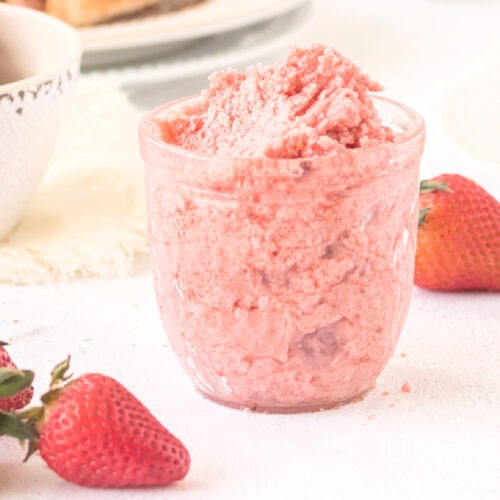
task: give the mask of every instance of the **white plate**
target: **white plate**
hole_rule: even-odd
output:
[[[217,69],[221,69],[231,66],[243,67],[251,63],[262,61],[272,54],[283,49],[292,43],[296,43],[301,34],[305,31],[312,17],[313,2],[307,0],[298,8],[286,14],[254,26],[239,30],[223,35],[219,35],[203,39],[187,50],[164,57],[152,58],[138,64],[97,69],[83,71],[83,77],[87,79],[108,79],[116,85],[129,87],[160,84],[173,81],[205,74]]]
[[[172,52],[200,38],[244,28],[266,20],[272,19],[287,13],[304,4],[306,0],[206,0],[202,3],[171,12],[162,12],[161,7],[149,9],[146,14],[139,14],[126,19],[97,26],[79,29],[84,51],[82,66],[89,67],[120,63],[163,53]]]
[[[466,70],[456,78],[448,92],[442,110],[442,123],[446,138],[474,163],[479,168],[487,171],[499,180],[500,178],[500,64],[497,60],[478,64]]]

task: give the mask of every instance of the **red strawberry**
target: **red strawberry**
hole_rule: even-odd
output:
[[[28,380],[28,384],[21,384],[25,387],[19,391],[9,391],[9,396],[2,396],[4,391],[0,390],[0,411],[8,412],[22,408],[28,404],[32,399],[34,390],[30,384],[32,380]],[[17,367],[4,347],[7,343],[0,341],[0,368],[9,368],[17,371]],[[2,379],[2,384],[8,382],[2,378]],[[14,373],[11,369],[9,372]],[[20,375],[23,372],[19,372]]]
[[[456,174],[444,174],[428,181],[421,181],[420,200],[420,218],[417,241],[415,278],[413,282],[420,287],[439,290],[481,290],[500,291],[500,203],[484,189],[471,180]]]
[[[65,373],[69,365],[69,359],[54,369],[51,390],[42,397],[43,406],[20,414],[18,418],[25,432],[9,434],[31,440],[28,456],[37,449],[49,467],[61,477],[73,483],[85,486],[110,487],[164,485],[183,478],[187,474],[190,463],[189,454],[184,445],[163,426],[136,397],[114,379],[101,374],[86,374],[66,383]],[[34,430],[37,437],[29,439]]]

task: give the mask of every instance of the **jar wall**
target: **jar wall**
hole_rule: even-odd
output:
[[[412,288],[418,211],[418,178],[423,137],[408,148],[400,148],[397,155],[385,150],[301,162],[284,160],[280,175],[255,175],[247,163],[234,162],[227,172],[203,158],[182,158],[178,151],[146,154],[146,182],[150,238],[156,292],[162,319],[174,351],[199,391],[210,398],[227,405],[264,411],[302,411],[331,407],[369,391],[392,354],[406,318]],[[367,180],[342,190],[338,172],[365,171]],[[260,173],[267,171],[266,159],[253,166]],[[276,173],[276,165],[270,165],[268,170]]]

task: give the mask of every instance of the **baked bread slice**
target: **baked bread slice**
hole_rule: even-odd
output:
[[[137,13],[150,7],[158,6],[159,11],[166,12],[176,10],[202,2],[204,0],[4,0],[5,2],[41,10],[70,24],[77,27],[92,25],[106,22],[113,19]]]
[[[160,4],[163,0],[46,0],[45,7],[45,12],[58,18],[74,26],[81,26],[97,24],[119,16],[133,13],[154,5]]]
[[[38,10],[43,10],[44,8],[45,0],[5,0],[5,3],[9,3],[15,5],[32,8]]]

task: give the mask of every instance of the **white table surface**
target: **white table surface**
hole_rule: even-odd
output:
[[[395,353],[373,391],[364,401],[326,412],[297,415],[262,415],[232,410],[207,401],[195,392],[172,354],[158,316],[148,265],[134,277],[117,280],[90,280],[47,286],[0,286],[0,337],[11,342],[11,355],[36,371],[36,399],[47,386],[49,368],[71,352],[74,374],[98,370],[115,377],[139,397],[163,423],[187,445],[192,457],[192,467],[185,480],[168,488],[112,491],[88,489],[72,485],[55,476],[36,455],[21,465],[22,453],[17,444],[0,438],[0,498],[25,500],[38,499],[104,499],[161,498],[193,500],[228,499],[498,499],[500,458],[500,294],[479,293],[436,293],[415,288],[408,318]],[[426,174],[453,171],[465,173],[487,186],[496,196],[500,196],[498,175],[465,157],[439,136],[439,102],[456,75],[469,64],[500,54],[499,2],[483,0],[380,0],[376,1],[317,0],[313,23],[298,42],[323,41],[333,45],[386,85],[386,93],[417,108],[427,120],[429,136],[421,170]],[[172,82],[162,90],[161,98],[168,99],[181,91]],[[406,381],[412,390],[408,393],[400,390]]]

